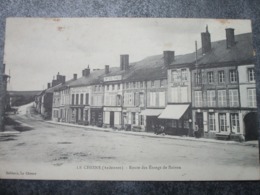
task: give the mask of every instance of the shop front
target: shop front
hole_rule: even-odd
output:
[[[162,121],[159,118],[158,120],[158,116],[162,113],[163,109],[146,109],[142,111],[141,111],[140,115],[144,116],[145,117],[144,121],[145,119],[145,124],[143,125],[147,126],[145,128],[146,131],[151,132],[156,132],[159,127],[160,126]]]
[[[164,120],[160,122],[163,123],[165,131],[166,134],[175,135],[182,135],[191,136],[194,134],[190,131],[192,131],[191,122],[192,122],[191,117],[191,112],[190,105],[188,104],[174,104],[172,105],[167,105],[158,118],[158,119],[162,120]]]
[[[90,111],[90,125],[101,127],[102,127],[103,123],[103,108],[91,108]]]
[[[103,126],[105,127],[109,127],[121,129],[122,127],[122,108],[120,107],[104,107],[103,118],[105,119],[103,120],[104,122]]]
[[[140,107],[131,107],[129,108],[125,108],[123,111],[123,121],[124,127],[126,130],[141,131],[145,131],[145,119],[144,115],[141,115],[141,111]]]

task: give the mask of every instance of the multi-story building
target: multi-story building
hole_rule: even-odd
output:
[[[191,84],[190,67],[194,64],[195,58],[195,53],[190,53],[190,54],[175,56],[175,51],[164,51],[164,63],[166,67],[168,67],[167,79],[168,85],[167,92],[168,90],[168,100],[167,105],[159,117],[159,119],[165,119],[165,130],[167,134],[180,135],[191,135]]]
[[[125,76],[129,71],[129,55],[121,55],[120,58],[120,68],[114,68],[106,72],[106,74],[103,78],[104,96],[103,119],[104,123],[103,126],[107,127],[111,127],[120,129],[124,127],[122,115],[123,95],[123,81]]]
[[[197,125],[202,136],[207,137],[216,137],[224,135],[240,134],[244,135],[247,140],[257,138],[257,124],[256,105],[255,82],[255,74],[253,60],[252,38],[250,33],[234,35],[234,29],[228,28],[230,29],[226,29],[226,40],[223,40],[211,43],[208,29],[206,29],[206,33],[202,33],[202,50],[198,51],[202,54],[192,68],[192,102],[193,126]]]

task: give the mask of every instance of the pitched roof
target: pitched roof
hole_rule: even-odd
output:
[[[235,35],[235,39],[236,43],[233,47],[229,48],[226,47],[226,40],[222,40],[214,42],[211,43],[212,47],[211,51],[203,55],[202,54],[202,48],[198,49],[197,54],[198,58],[197,63],[198,65],[207,64],[212,64],[230,62],[240,62],[245,61],[252,60],[253,56],[252,35],[252,33],[247,33],[243,34]],[[172,62],[170,66],[176,66],[181,65],[194,64],[196,60],[195,52],[191,53],[176,56],[174,61]]]
[[[222,40],[218,41],[212,43],[212,50],[203,56],[199,59],[198,60],[198,64],[209,64],[218,63],[233,62],[237,62],[237,63],[245,61],[252,60],[253,58],[253,52],[252,37],[252,33],[246,33],[244,34],[240,34],[235,36],[235,45],[230,48],[227,48],[226,44],[226,40]]]

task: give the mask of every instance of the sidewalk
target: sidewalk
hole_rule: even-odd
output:
[[[258,147],[258,142],[257,140],[253,141],[241,142],[230,141],[222,140],[211,139],[203,138],[198,138],[181,136],[167,135],[157,135],[151,132],[138,132],[121,130],[117,130],[110,128],[105,128],[93,126],[86,126],[73,124],[67,123],[50,121],[46,121],[46,122],[57,125],[67,126],[79,128],[84,129],[94,130],[106,132],[111,132],[124,134],[140,136],[144,136],[156,138],[164,138],[180,140],[192,141],[201,142],[213,143],[224,144],[242,145],[247,146]]]

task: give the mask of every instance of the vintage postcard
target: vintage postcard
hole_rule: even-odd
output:
[[[2,73],[4,88],[1,99],[3,103],[0,138],[0,178],[10,179],[95,180],[254,180],[259,180],[258,118],[256,96],[255,54],[252,42],[251,20],[147,18],[7,18],[6,23],[4,58]]]

